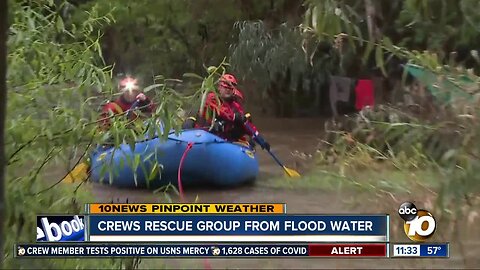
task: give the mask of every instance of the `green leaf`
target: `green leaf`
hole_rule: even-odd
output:
[[[207,69],[207,70],[209,74],[213,74],[217,71],[217,67],[213,66],[209,66]]]
[[[58,15],[56,22],[56,28],[58,32],[63,32],[65,29],[64,23],[62,18],[59,16]]]
[[[141,159],[140,160],[140,156],[139,154],[135,154],[134,159],[133,169],[136,170],[138,167],[140,163]]]
[[[155,154],[155,152],[151,153],[147,155],[143,158],[143,162],[145,163],[150,161],[151,159]]]
[[[376,46],[375,56],[376,62],[376,66],[381,69],[382,72],[384,76],[387,76],[387,74],[385,70],[384,64],[383,51],[381,47],[380,46]]]
[[[133,172],[135,186],[138,186],[138,178],[136,170],[134,170],[134,174]]]
[[[369,61],[368,60],[371,53],[374,48],[374,43],[370,41],[367,41],[367,46],[364,52],[362,59],[363,64],[365,64]]]
[[[159,171],[159,168],[158,163],[155,162],[153,167],[152,168],[148,177],[148,181],[152,181],[155,180],[156,177]]]
[[[115,130],[114,133],[115,133],[114,136],[114,142],[115,146],[119,146],[121,143],[120,135],[118,130]]]
[[[387,50],[393,52],[395,49],[393,44],[390,38],[386,36],[383,39],[384,46],[385,46]]]
[[[193,78],[203,80],[204,78],[194,73],[186,73],[182,75],[184,76],[182,77]]]
[[[145,88],[144,88],[143,92],[147,92],[146,93],[156,88],[162,87],[165,85],[163,84],[154,84],[149,86]]]
[[[126,138],[127,142],[129,145],[132,152],[132,154],[135,150],[136,140],[136,135],[134,130],[130,129],[129,132],[130,130],[130,136],[127,136]]]
[[[50,129],[47,128],[45,131],[46,137],[47,135],[48,140],[52,140],[53,139],[53,135]]]

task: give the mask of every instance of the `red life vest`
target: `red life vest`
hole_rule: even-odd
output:
[[[103,106],[101,115],[100,124],[102,128],[108,128],[110,125],[110,116],[112,113],[115,115],[121,114],[129,110],[132,106],[134,102],[127,102],[124,98],[120,97],[113,101],[109,102]],[[147,97],[147,100],[141,103],[150,104],[142,111],[146,112],[150,112],[150,113],[154,111],[155,106]],[[137,119],[138,115],[133,112],[129,116],[129,120],[133,121]],[[140,103],[139,107],[140,106],[144,107]]]
[[[196,123],[196,127],[206,129],[210,128],[213,120],[222,121],[224,125],[224,130],[217,135],[225,139],[233,141],[240,140],[245,135],[254,135],[244,126],[239,126],[235,122],[235,112],[244,115],[244,110],[241,104],[234,100],[229,101],[221,100],[217,100],[215,93],[209,93],[206,99],[205,106],[201,115]],[[257,130],[254,125],[250,124],[250,126],[255,133]]]

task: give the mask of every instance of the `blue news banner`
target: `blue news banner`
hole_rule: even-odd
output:
[[[183,215],[91,215],[88,220],[88,240],[94,242],[213,242],[326,242],[388,242],[388,223],[389,217],[385,215],[257,215],[253,216],[237,215]]]
[[[393,250],[392,257],[436,257],[449,258],[449,243],[419,243],[417,244],[408,243],[404,244],[391,244]]]

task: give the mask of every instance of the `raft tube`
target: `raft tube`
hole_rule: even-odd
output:
[[[90,177],[91,181],[109,184],[125,188],[157,188],[171,184],[177,186],[180,161],[184,156],[180,176],[182,186],[199,185],[234,186],[252,182],[257,178],[259,170],[258,162],[254,150],[245,145],[228,142],[217,136],[201,129],[182,130],[178,135],[170,131],[167,140],[157,137],[136,143],[133,152],[130,145],[124,143],[118,147],[111,147],[99,146],[90,157]],[[186,152],[189,142],[192,147]]]

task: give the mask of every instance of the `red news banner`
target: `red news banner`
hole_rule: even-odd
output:
[[[380,244],[343,244],[308,244],[308,256],[325,257],[387,257],[387,244],[384,243]]]

